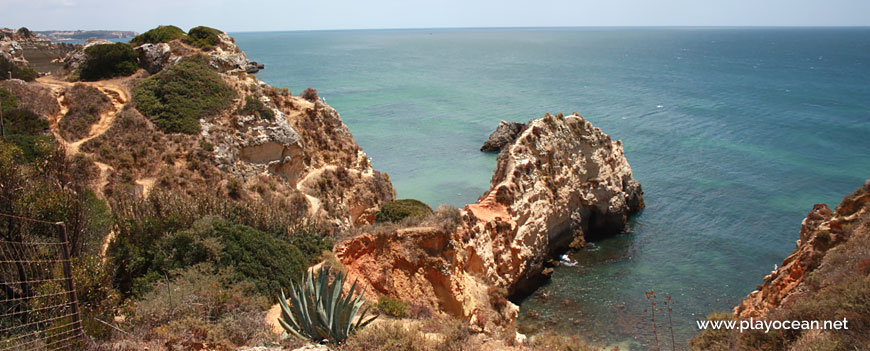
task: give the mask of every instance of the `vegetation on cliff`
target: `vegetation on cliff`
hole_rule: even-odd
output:
[[[424,218],[433,213],[432,209],[424,203],[415,199],[401,199],[384,204],[382,208],[375,215],[375,220],[378,222],[390,222],[397,223],[407,218]]]
[[[216,29],[204,26],[199,26],[190,29],[187,35],[187,41],[192,45],[207,50],[213,48],[219,41],[218,37],[222,31]]]
[[[795,252],[785,260],[779,269],[767,277],[758,295],[762,300],[754,300],[751,294],[735,311],[742,318],[752,315],[757,319],[772,321],[848,321],[848,329],[838,330],[751,330],[740,333],[736,330],[706,330],[692,341],[692,350],[839,350],[866,349],[870,344],[870,334],[865,333],[870,327],[870,182],[845,198],[833,213],[824,205],[817,205],[804,222],[799,245]],[[734,320],[737,316],[730,314],[715,314],[707,319]],[[758,307],[765,308],[761,310],[751,310]],[[788,269],[788,274],[779,270]]]
[[[275,114],[274,111],[266,107],[260,100],[253,96],[245,96],[245,103],[243,107],[238,109],[233,113],[243,116],[248,115],[252,115],[257,116],[262,119],[271,120],[275,118]]]
[[[10,79],[10,74],[12,78],[27,81],[33,81],[38,77],[38,73],[34,68],[27,65],[20,65],[6,58],[6,56],[0,55],[0,80]]]
[[[3,106],[0,109],[3,119],[3,133],[7,141],[16,147],[14,153],[18,154],[21,159],[27,161],[33,161],[43,155],[47,146],[51,143],[51,138],[44,133],[48,128],[48,122],[29,109],[18,106],[18,99],[6,89],[0,89],[0,102]]]
[[[128,76],[136,72],[139,66],[137,54],[130,45],[123,43],[95,45],[86,48],[84,51],[86,59],[79,69],[79,77],[83,80],[88,81],[92,81],[122,76]]]
[[[147,43],[165,43],[175,39],[182,38],[185,36],[185,32],[178,27],[171,25],[162,25],[154,28],[134,37],[130,42],[131,45],[138,46]]]
[[[152,119],[155,124],[165,132],[193,134],[199,132],[200,128],[199,120],[229,107],[236,95],[235,91],[230,88],[215,71],[208,67],[207,60],[204,56],[194,56],[183,60],[179,64],[169,67],[154,75],[142,81],[134,88],[133,92],[136,108],[146,116]]]
[[[68,141],[74,141],[82,138],[88,135],[92,124],[98,121],[101,114],[112,108],[111,102],[109,98],[96,88],[82,84],[76,84],[69,89],[64,94],[65,101],[69,101],[68,111],[58,123],[59,134]]]

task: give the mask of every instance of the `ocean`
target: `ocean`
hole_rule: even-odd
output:
[[[645,292],[655,290],[659,300],[672,296],[672,324],[660,313],[657,324],[664,348],[670,347],[669,325],[673,325],[679,349],[698,332],[694,322],[715,311],[729,311],[794,249],[802,220],[815,203],[835,204],[870,177],[870,28],[547,28],[539,29],[444,29],[231,33],[250,58],[267,66],[257,77],[270,84],[290,88],[294,94],[312,86],[338,111],[377,169],[389,173],[400,198],[416,198],[431,205],[472,203],[488,188],[497,156],[477,151],[500,120],[527,121],[551,113],[578,112],[615,139],[621,139],[636,179],[644,186],[646,209],[632,219],[628,231],[570,255],[579,265],[557,267],[551,281],[521,303],[519,330],[530,334],[550,329],[577,335],[599,345],[619,345],[624,349],[646,349],[654,340]]]

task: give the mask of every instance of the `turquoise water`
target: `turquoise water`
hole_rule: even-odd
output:
[[[549,112],[579,112],[616,139],[621,139],[637,180],[644,186],[647,208],[633,219],[628,233],[595,243],[592,248],[571,254],[581,264],[557,269],[551,282],[521,304],[521,326],[525,331],[553,328],[584,336],[595,342],[649,345],[652,326],[643,313],[645,290],[673,296],[673,322],[679,344],[696,334],[694,320],[714,311],[730,309],[793,249],[801,221],[815,202],[833,205],[870,175],[870,29],[677,28],[617,29],[512,29],[291,32],[232,34],[251,59],[267,65],[258,77],[273,85],[289,87],[295,94],[312,86],[338,111],[377,169],[389,172],[400,198],[418,198],[432,205],[471,203],[487,188],[496,157],[477,150],[500,120],[526,121]]]

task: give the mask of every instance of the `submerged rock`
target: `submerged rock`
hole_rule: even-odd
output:
[[[517,122],[508,122],[503,120],[499,124],[495,131],[491,133],[488,140],[483,145],[480,150],[484,152],[490,152],[499,151],[504,146],[513,143],[517,136],[523,132],[527,126],[526,124]]]

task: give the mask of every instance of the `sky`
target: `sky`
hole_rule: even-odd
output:
[[[204,25],[230,32],[257,31],[352,29],[479,27],[618,26],[870,26],[870,0],[439,0],[435,1],[401,0],[261,0],[241,1],[219,0],[0,0],[0,27],[18,28],[24,26],[34,30],[102,29],[144,31],[162,24],[174,24],[185,30],[198,25]]]

